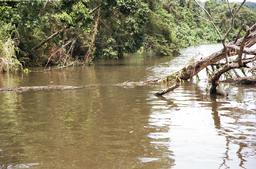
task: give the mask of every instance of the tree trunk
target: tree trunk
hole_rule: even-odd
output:
[[[178,84],[182,81],[184,81],[188,80],[192,78],[196,75],[202,70],[206,68],[211,65],[217,64],[221,66],[216,72],[214,72],[213,76],[211,79],[211,94],[215,94],[216,92],[216,87],[218,86],[219,82],[218,82],[221,75],[232,69],[242,68],[243,67],[247,67],[247,63],[255,62],[256,58],[256,50],[254,49],[250,49],[250,47],[254,45],[256,42],[256,24],[255,24],[249,29],[248,29],[245,36],[235,41],[229,43],[225,46],[226,48],[214,53],[207,57],[203,58],[196,62],[188,65],[184,67],[180,70],[169,76],[159,81],[166,81],[169,83],[175,83],[172,86],[162,91],[157,92],[156,95],[163,95],[173,90],[179,86]],[[238,55],[237,59],[229,63],[230,62],[228,62],[224,64],[218,64],[218,62],[227,57],[235,56]],[[253,55],[255,56],[248,59],[249,58],[242,58],[242,54],[248,54]]]
[[[99,24],[100,20],[100,9],[99,9],[97,14],[96,19],[93,30],[90,45],[89,43],[89,48],[87,52],[84,57],[84,59],[87,63],[91,63],[94,58],[93,56],[95,52],[96,48],[95,50],[95,45],[96,37],[98,33]]]

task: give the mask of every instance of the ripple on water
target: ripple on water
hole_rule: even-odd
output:
[[[149,121],[149,125],[158,127],[162,127],[169,126],[171,123],[171,115],[170,111],[160,112],[159,110],[158,112],[152,113],[150,116]]]
[[[244,98],[245,93],[237,99],[233,97],[212,99],[206,93],[194,88],[190,88],[186,86],[182,86],[173,92],[166,94],[163,98],[149,97],[148,104],[151,105],[151,113],[149,117],[148,124],[152,129],[148,136],[151,140],[151,144],[157,149],[162,151],[166,158],[173,159],[175,164],[174,168],[204,168],[206,164],[210,168],[223,168],[223,166],[234,168],[247,168],[252,169],[256,162],[256,113],[254,110],[255,104],[254,95],[250,94]],[[163,156],[157,158],[164,158]],[[251,92],[250,90],[245,92]],[[204,159],[203,161],[199,159]]]

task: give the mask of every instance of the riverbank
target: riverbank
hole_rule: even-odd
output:
[[[130,0],[129,2],[117,1],[103,3],[100,1],[91,2],[75,1],[41,1],[22,1],[0,2],[0,72],[15,71],[18,69],[37,66],[41,67],[56,66],[66,66],[75,61],[79,61],[83,63],[90,64],[97,59],[120,59],[126,54],[133,54],[137,52],[151,53],[157,56],[169,56],[180,51],[180,49],[191,46],[208,42],[216,42],[221,40],[220,34],[224,35],[229,28],[232,20],[227,13],[228,6],[236,8],[235,4],[220,3],[213,1],[209,1],[204,4],[204,8],[212,15],[211,21],[198,4],[193,1],[186,2],[182,1],[165,2]],[[256,22],[256,14],[255,9],[243,6],[234,20],[234,24],[228,35],[227,40],[235,37],[243,24],[250,25]],[[241,35],[245,32],[246,28],[241,28]],[[246,17],[246,23],[243,22]]]

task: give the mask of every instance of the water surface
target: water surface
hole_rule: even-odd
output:
[[[205,45],[184,50],[180,57],[155,58],[131,57],[117,62],[102,62],[90,67],[80,67],[61,70],[29,73],[28,75],[17,76],[5,75],[0,75],[0,87],[7,87],[57,84],[66,85],[94,85],[89,88],[65,91],[47,91],[16,93],[12,92],[6,93],[0,93],[0,169],[19,169],[23,168],[36,169],[133,169],[187,169],[242,168],[254,169],[256,165],[256,93],[255,87],[226,86],[225,89],[231,93],[227,98],[210,98],[206,92],[207,84],[204,79],[199,83],[185,84],[164,97],[156,98],[153,94],[164,86],[158,86],[125,88],[113,85],[127,81],[139,81],[164,76],[178,69],[187,61],[193,61],[193,57],[202,57],[210,51],[216,50],[221,46],[211,45]]]

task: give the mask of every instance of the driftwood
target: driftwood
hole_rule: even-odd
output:
[[[37,91],[42,91],[63,90],[69,90],[88,89],[92,89],[96,87],[105,86],[119,87],[126,88],[132,88],[140,86],[145,86],[151,84],[155,84],[157,83],[153,81],[149,81],[131,82],[126,81],[128,82],[119,83],[110,85],[94,84],[79,86],[61,85],[55,85],[37,86],[29,86],[11,87],[6,87],[0,88],[0,93],[5,92],[15,92],[19,93],[32,91],[36,92]]]
[[[73,90],[78,89],[85,88],[85,86],[76,86],[60,85],[50,85],[46,86],[26,86],[22,87],[6,88],[0,88],[0,92],[19,92],[36,91],[41,91],[58,90]]]
[[[225,48],[215,53],[196,62],[188,65],[183,68],[179,71],[176,72],[162,80],[172,84],[169,88],[163,90],[156,93],[156,95],[163,95],[177,88],[182,81],[186,81],[193,78],[193,76],[197,75],[200,71],[208,67],[221,61],[222,60],[232,56],[239,56],[234,61],[228,62],[222,66],[215,72],[214,72],[213,76],[210,81],[212,85],[211,89],[213,89],[210,91],[215,91],[219,83],[218,82],[221,75],[231,70],[239,68],[248,67],[248,63],[251,63],[256,61],[256,50],[250,49],[250,47],[254,45],[256,42],[256,24],[255,24],[249,29],[248,29],[245,36],[241,38],[227,44]],[[245,54],[255,55],[249,58],[242,57]]]

